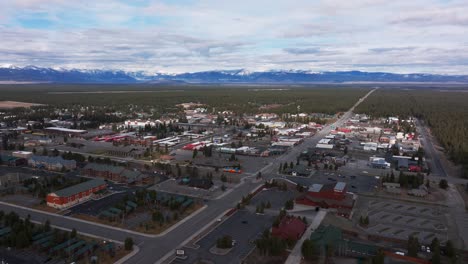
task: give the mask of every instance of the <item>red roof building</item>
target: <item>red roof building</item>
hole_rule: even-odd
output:
[[[67,208],[77,204],[81,203],[90,199],[94,193],[106,189],[107,185],[104,180],[100,179],[94,179],[84,182],[80,183],[52,193],[49,193],[46,198],[47,204],[48,206],[60,209]]]
[[[354,205],[354,198],[353,194],[347,192],[346,183],[342,182],[338,182],[335,184],[314,184],[310,186],[306,194],[296,199],[296,203],[299,204],[317,207],[326,208],[333,208],[337,209],[338,214],[343,216],[348,217]]]
[[[351,129],[347,128],[337,128],[336,131],[339,132],[346,133],[350,133],[353,131]]]
[[[279,237],[283,239],[299,240],[306,230],[307,227],[305,223],[299,218],[292,216],[287,216],[283,217],[278,227],[273,227],[272,230],[272,236]]]

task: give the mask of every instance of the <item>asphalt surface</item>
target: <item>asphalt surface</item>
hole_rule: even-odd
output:
[[[438,176],[447,177],[447,175],[438,157],[438,154],[435,149],[429,134],[426,127],[421,124],[420,120],[416,120],[416,122],[418,129],[419,133],[423,136],[422,143],[423,141],[423,147],[426,153],[426,156],[429,156],[431,160],[431,174],[434,174]]]
[[[269,229],[274,221],[275,216],[263,215],[257,215],[247,210],[242,210],[237,212],[199,241],[196,244],[200,247],[197,249],[184,248],[186,254],[188,258],[184,260],[176,261],[176,263],[196,263],[197,259],[201,259],[215,263],[236,264],[242,261],[254,247],[253,241],[259,237],[265,229]],[[212,247],[216,245],[216,240],[225,235],[230,235],[236,243],[227,255],[215,255],[209,252]]]
[[[32,220],[43,222],[49,219],[53,225],[70,229],[75,228],[80,232],[91,234],[113,240],[124,241],[126,237],[132,237],[136,245],[140,248],[139,252],[128,260],[127,263],[143,264],[156,262],[180,246],[182,243],[204,227],[228,209],[234,207],[241,198],[261,185],[261,183],[248,180],[238,186],[235,190],[217,200],[208,201],[205,209],[162,236],[158,237],[149,237],[123,230],[118,230],[90,223],[81,222],[73,218],[39,212],[26,208],[18,208],[17,206],[0,203],[0,209],[6,211],[15,211],[23,217],[30,215]],[[376,88],[367,94],[338,119],[334,124],[326,126],[314,136],[305,140],[302,144],[292,149],[284,155],[280,156],[260,170],[266,179],[275,175],[278,169],[279,162],[291,161],[295,161],[297,156],[303,151],[315,146],[319,140],[328,134],[336,127],[343,126],[346,120],[350,118],[355,107],[367,98]]]

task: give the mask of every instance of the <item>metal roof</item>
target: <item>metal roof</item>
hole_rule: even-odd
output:
[[[334,188],[334,191],[339,192],[345,191],[344,190],[346,186],[346,183],[344,182],[337,182]]]
[[[78,193],[86,191],[99,186],[106,184],[104,180],[100,179],[94,179],[85,182],[62,189],[53,193],[54,194],[59,197],[69,197]]]
[[[88,131],[86,130],[71,129],[60,127],[46,127],[48,128],[44,128],[46,129],[44,130],[57,131],[68,133],[85,133]]]
[[[307,191],[312,192],[320,192],[323,186],[323,184],[312,184],[309,188],[309,190]]]

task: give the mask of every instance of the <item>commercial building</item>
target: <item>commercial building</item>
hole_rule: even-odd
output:
[[[12,156],[20,158],[29,159],[32,155],[33,157],[33,152],[27,151],[14,151],[13,153],[12,151]]]
[[[326,226],[320,225],[311,235],[310,239],[321,253],[325,253],[330,246],[334,252],[338,256],[363,257],[375,256],[377,254],[378,248],[377,246],[371,245],[356,241],[354,241],[344,238],[342,230],[334,226],[330,225]]]
[[[79,136],[87,133],[87,130],[72,129],[60,127],[47,127],[49,128],[44,128],[44,132],[48,134],[55,134],[73,136]]]
[[[56,171],[60,171],[64,169],[67,170],[71,170],[76,168],[76,161],[74,160],[66,160],[61,157],[38,156],[34,155],[30,157],[28,161],[28,165],[33,167]]]
[[[107,185],[104,180],[100,179],[94,179],[89,181],[88,181],[54,192],[48,194],[46,198],[47,205],[59,209],[63,209],[81,203],[90,199],[94,193],[106,189]]]
[[[354,205],[354,195],[347,192],[347,187],[345,182],[338,182],[335,184],[315,184],[311,185],[306,193],[296,199],[296,203],[304,205],[311,206],[326,208],[332,208],[336,209],[338,214],[345,217],[349,216]]]

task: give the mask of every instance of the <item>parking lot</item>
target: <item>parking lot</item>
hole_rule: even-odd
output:
[[[213,263],[220,263],[227,264],[232,263],[238,264],[243,260],[254,247],[253,241],[258,238],[265,229],[269,229],[273,223],[274,217],[266,215],[257,215],[246,210],[240,210],[218,226],[206,236],[196,243],[199,247],[198,249],[188,248],[184,248],[187,259],[183,260],[177,259],[172,263],[195,263],[200,260],[207,261]],[[236,244],[228,254],[222,256],[210,253],[210,249],[214,246],[216,246],[217,239],[225,235],[230,235],[234,241],[236,239]]]
[[[368,233],[380,236],[405,240],[411,235],[418,237],[420,243],[427,245],[436,237],[441,241],[447,241],[447,226],[445,216],[445,209],[441,208],[411,203],[412,204],[392,201],[373,200],[375,201],[366,201],[367,205],[370,225],[367,229]]]
[[[238,161],[228,161],[232,154],[225,154],[213,151],[212,157],[204,157],[200,150],[197,156],[193,161],[196,164],[209,164],[213,166],[227,166],[235,164],[240,164],[241,168],[244,173],[252,173],[256,172],[262,168],[270,162],[274,160],[275,157],[263,157],[253,156],[235,155]],[[185,161],[192,160],[193,155],[193,151],[179,149],[179,150],[174,151],[176,160],[181,161]]]
[[[88,201],[73,207],[69,209],[69,213],[66,215],[79,214],[85,214],[94,216],[98,216],[102,211],[107,209],[122,201],[123,198],[127,195],[132,195],[133,191],[131,190],[127,190],[129,191],[116,193],[113,194],[98,200],[90,200]]]
[[[234,187],[237,184],[231,183],[224,183],[218,180],[213,180],[214,185],[210,189],[206,190],[201,188],[191,187],[187,185],[182,185],[178,183],[176,179],[170,179],[156,185],[149,187],[148,190],[155,190],[158,192],[165,192],[175,194],[188,196],[198,198],[209,199],[213,199],[224,193],[221,188],[222,185],[225,185],[226,191]]]
[[[269,209],[275,210],[280,209],[285,206],[285,202],[296,197],[296,195],[293,190],[292,192],[291,190],[286,191],[282,191],[275,189],[267,189],[269,190],[264,190],[255,195],[252,199],[250,203],[250,205],[254,206],[258,206],[259,205],[263,202],[264,203],[270,202],[271,206],[271,208]]]

